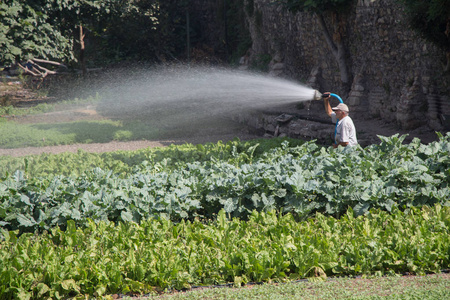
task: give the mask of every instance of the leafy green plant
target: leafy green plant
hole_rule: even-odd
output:
[[[56,227],[40,234],[26,233],[19,236],[17,231],[2,230],[0,246],[0,298],[5,299],[42,298],[65,299],[69,297],[92,298],[118,293],[145,293],[166,289],[185,289],[194,286],[230,283],[238,285],[254,282],[286,281],[307,278],[314,280],[334,275],[382,275],[408,272],[414,274],[436,273],[449,266],[450,239],[448,239],[450,222],[450,208],[437,205],[432,207],[412,208],[406,213],[395,208],[391,213],[372,209],[367,215],[356,217],[351,209],[339,219],[318,214],[306,221],[297,222],[291,214],[284,215],[271,211],[265,213],[253,211],[247,221],[227,218],[225,211],[221,210],[213,221],[200,220],[173,222],[164,218],[149,219],[138,224],[131,222],[94,222],[88,219],[84,227],[77,227],[74,221],[68,221],[65,231]]]
[[[0,60],[8,65],[17,61],[22,61],[35,56],[41,58],[66,59],[74,59],[71,49],[74,43],[62,33],[53,22],[51,15],[52,11],[45,9],[45,1],[38,1],[41,3],[36,3],[32,1],[23,1],[12,0],[0,2],[0,15],[2,15],[0,22],[0,30],[1,34],[0,45],[2,49],[0,56]]]
[[[364,148],[344,148],[336,150],[329,148],[321,148],[312,142],[305,143],[297,147],[289,147],[287,142],[257,158],[253,157],[256,148],[238,152],[236,144],[230,143],[223,146],[228,152],[205,155],[201,145],[196,155],[204,155],[202,160],[190,160],[192,153],[184,153],[172,147],[172,163],[168,159],[153,161],[151,155],[131,170],[125,163],[116,164],[123,173],[119,174],[114,168],[91,168],[76,176],[33,177],[29,179],[22,171],[6,176],[0,183],[0,219],[7,228],[31,231],[65,225],[68,219],[82,225],[88,217],[94,220],[127,221],[139,222],[148,218],[163,215],[173,220],[190,219],[197,217],[210,218],[223,208],[230,216],[246,218],[253,210],[264,211],[276,209],[284,213],[293,212],[300,220],[318,212],[339,217],[350,207],[356,215],[366,214],[373,208],[380,208],[389,211],[433,204],[449,205],[450,134],[433,143],[424,146],[418,139],[407,145],[403,144],[404,137],[381,137],[382,143]]]

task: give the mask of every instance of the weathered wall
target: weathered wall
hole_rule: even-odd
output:
[[[400,127],[407,129],[427,125],[436,130],[442,130],[443,124],[442,117],[450,114],[448,77],[443,76],[443,64],[445,60],[445,54],[420,38],[408,28],[402,9],[394,0],[358,0],[347,18],[345,40],[350,57],[353,80],[351,91],[344,100],[351,107],[353,118],[380,118],[387,121],[397,122]],[[297,79],[323,92],[328,91],[347,94],[340,90],[340,78],[337,64],[324,39],[316,18],[311,15],[298,13],[294,15],[281,7],[271,4],[272,0],[246,0],[246,5],[253,4],[253,10],[246,9],[249,26],[253,42],[251,59],[255,59],[263,55],[271,55],[271,74]],[[332,23],[331,17],[326,21]]]

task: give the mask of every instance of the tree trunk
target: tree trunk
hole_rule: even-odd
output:
[[[85,45],[84,40],[85,34],[83,34],[83,27],[82,25],[78,26],[80,27],[79,32],[80,30],[80,62],[83,76],[85,76],[87,72],[86,68],[85,55]]]
[[[332,53],[335,58],[339,68],[341,82],[346,88],[350,88],[351,83],[352,79],[352,75],[349,69],[349,64],[347,56],[347,51],[345,47],[344,43],[339,32],[336,33],[340,38],[333,39],[327,26],[324,19],[323,15],[316,14],[316,18],[317,17],[326,41]]]

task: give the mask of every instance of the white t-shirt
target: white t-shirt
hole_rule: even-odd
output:
[[[335,130],[336,131],[335,140],[336,143],[347,142],[349,146],[354,146],[358,144],[356,134],[356,129],[352,120],[349,116],[346,116],[338,122],[336,127]],[[332,122],[336,124],[337,120],[336,114],[333,111],[331,115],[332,121]]]

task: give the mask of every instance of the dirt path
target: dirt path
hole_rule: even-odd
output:
[[[178,145],[188,143],[195,144],[203,144],[209,142],[217,142],[220,140],[224,142],[230,141],[237,137],[241,140],[248,140],[262,137],[253,134],[240,132],[235,134],[228,134],[187,137],[183,139],[164,140],[154,141],[144,140],[138,141],[122,142],[114,141],[106,143],[78,144],[53,146],[37,147],[30,147],[10,149],[0,149],[0,156],[7,155],[15,157],[30,155],[36,155],[44,153],[56,154],[66,152],[76,153],[80,149],[87,152],[96,153],[118,151],[122,150],[129,151],[152,147],[162,147],[174,144]]]
[[[162,147],[174,144],[178,145],[187,143],[194,144],[203,144],[209,142],[216,142],[221,141],[226,142],[238,138],[241,140],[248,140],[262,137],[241,129],[233,132],[229,130],[220,133],[216,133],[212,130],[206,130],[197,134],[174,139],[160,140],[142,140],[125,142],[113,141],[106,143],[79,144],[36,147],[28,147],[9,149],[0,148],[0,155],[9,155],[15,157],[30,155],[36,155],[44,153],[56,154],[60,153],[69,152],[75,153],[80,149],[87,152],[96,153],[118,151],[122,150],[129,151],[152,147]],[[82,121],[102,120],[107,119],[97,113],[94,106],[89,105],[86,107],[46,113],[36,115],[16,116],[8,117],[21,124],[47,123],[47,124],[54,123]]]

